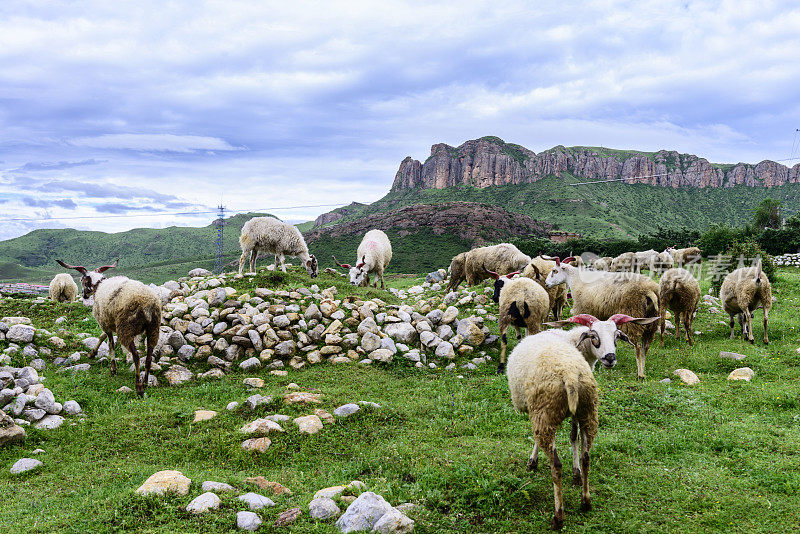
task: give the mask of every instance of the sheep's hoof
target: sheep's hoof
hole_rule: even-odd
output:
[[[591,511],[592,509],[591,499],[590,497],[585,499],[582,498],[581,507],[581,511],[586,512]]]
[[[497,371],[498,374],[504,374],[505,370],[505,366],[506,364],[501,362],[501,363],[498,364]]]
[[[578,469],[574,469],[573,467],[572,482],[574,486],[579,486],[582,484],[581,471]]]
[[[644,381],[645,379],[645,377],[643,376],[637,376],[637,380],[640,381]]]
[[[526,467],[528,471],[533,471],[537,470],[538,466],[538,458],[534,459],[530,459],[527,463]]]
[[[564,518],[563,519],[564,514],[563,509],[561,509],[553,516],[551,524],[551,529],[555,531],[559,531],[563,528]]]

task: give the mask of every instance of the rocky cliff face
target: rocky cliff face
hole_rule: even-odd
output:
[[[349,215],[353,212],[355,208],[362,207],[365,205],[354,201],[349,206],[345,206],[323,214],[319,216],[315,219],[313,227],[317,227],[340,220]]]
[[[665,150],[653,153],[559,146],[537,154],[521,146],[506,143],[494,136],[466,142],[458,147],[441,144],[432,145],[430,157],[423,163],[408,157],[403,160],[394,180],[392,191],[414,188],[440,188],[467,185],[483,188],[491,186],[534,182],[549,175],[559,175],[562,171],[587,180],[622,180],[626,183],[640,183],[668,187],[730,187],[737,185],[771,187],[800,181],[800,163],[790,168],[772,161],[764,161],[756,165],[741,163],[734,165],[713,165],[704,158]]]
[[[460,239],[476,244],[481,244],[486,241],[496,241],[518,236],[546,236],[552,225],[534,219],[525,215],[508,212],[499,207],[467,202],[452,202],[433,205],[414,205],[383,213],[367,216],[351,222],[344,222],[330,227],[314,229],[303,236],[310,243],[327,236],[334,237],[365,233],[370,229],[398,230],[401,236],[410,234],[421,228],[431,228],[437,236],[447,232],[456,233]]]

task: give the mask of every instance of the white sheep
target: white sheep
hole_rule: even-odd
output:
[[[636,256],[634,252],[624,252],[613,259],[610,264],[609,271],[613,272],[634,271],[636,264]]]
[[[700,263],[702,258],[701,251],[698,247],[690,247],[678,249],[674,247],[669,247],[664,251],[671,255],[674,261],[674,265],[681,267],[691,264]]]
[[[482,247],[470,250],[465,256],[465,274],[467,285],[473,286],[490,277],[485,268],[503,275],[524,269],[531,260],[530,256],[525,255],[514,245],[507,243],[502,243],[497,245]]]
[[[700,298],[701,292],[699,284],[690,272],[682,268],[673,268],[666,271],[661,278],[659,285],[660,289],[659,297],[660,307],[659,312],[660,318],[660,333],[662,345],[665,328],[665,309],[671,310],[674,315],[676,338],[680,338],[681,315],[683,319],[684,329],[689,345],[693,345],[692,334],[692,324]]]
[[[74,302],[78,295],[78,288],[73,278],[69,274],[63,273],[58,273],[49,284],[49,298],[55,302]]]
[[[563,527],[564,513],[564,503],[562,487],[562,465],[555,448],[555,435],[563,420],[570,416],[581,438],[580,470],[581,474],[581,508],[585,511],[592,509],[588,483],[589,453],[598,430],[598,409],[599,399],[598,388],[591,369],[584,358],[574,345],[542,332],[523,339],[511,353],[508,364],[507,378],[513,405],[519,412],[527,414],[531,423],[536,447],[544,450],[549,460],[554,490],[554,514],[551,525],[555,531]],[[528,463],[528,469],[536,469],[533,453]]]
[[[659,287],[655,282],[646,276],[634,273],[611,273],[600,271],[580,270],[568,263],[573,260],[569,257],[562,262],[555,257],[556,264],[544,283],[549,287],[566,282],[570,289],[574,302],[572,309],[573,314],[589,314],[604,320],[616,314],[624,314],[635,318],[624,325],[626,333],[634,344],[637,363],[637,377],[643,381],[645,374],[645,362],[648,349],[655,333],[659,306]]]
[[[384,272],[392,258],[392,247],[388,237],[382,230],[372,229],[365,234],[357,250],[357,262],[355,266],[340,263],[334,258],[334,262],[340,267],[349,269],[349,278],[352,285],[359,286],[369,286],[370,273],[374,273],[375,278],[374,285],[377,289],[378,278],[380,278],[381,288],[384,289]]]
[[[567,301],[567,289],[566,284],[561,284],[551,288],[545,287],[545,279],[555,265],[554,261],[540,255],[533,258],[523,271],[521,276],[533,279],[538,283],[547,291],[549,298],[550,306],[555,320],[559,320],[562,311]]]
[[[594,270],[603,271],[609,271],[614,258],[610,257],[602,257],[594,260],[591,266]]]
[[[766,275],[762,270],[760,258],[756,267],[743,267],[735,270],[727,275],[722,284],[720,291],[720,298],[724,310],[730,315],[731,339],[734,339],[734,314],[738,317],[744,338],[754,344],[754,337],[752,331],[752,313],[759,307],[763,307],[764,343],[769,344],[767,329],[769,311],[772,305],[771,285]]]
[[[547,318],[550,308],[549,296],[543,287],[532,279],[524,277],[511,279],[517,272],[502,276],[492,271],[488,271],[495,279],[493,299],[499,306],[499,318],[498,323],[501,342],[500,362],[498,366],[498,373],[502,373],[505,367],[507,346],[507,328],[512,325],[517,328],[517,340],[522,339],[522,327],[526,329],[527,335],[537,334],[541,329],[543,321]]]
[[[123,276],[117,276],[106,279],[103,272],[116,266],[117,262],[89,271],[85,267],[68,265],[60,260],[55,260],[63,267],[76,270],[82,274],[83,300],[94,299],[92,313],[108,341],[112,375],[116,374],[115,344],[113,333],[118,334],[117,342],[131,353],[135,368],[135,383],[137,394],[142,397],[149,378],[154,349],[158,341],[162,314],[161,300],[154,291],[142,283]],[[135,345],[135,337],[140,334],[146,335],[147,345],[144,378],[140,374],[140,357]],[[97,346],[104,340],[101,338]]]
[[[239,262],[239,274],[242,274],[247,257],[250,256],[250,271],[255,273],[257,257],[260,251],[275,255],[275,267],[277,270],[279,262],[282,271],[286,273],[286,268],[284,263],[285,255],[296,257],[300,259],[311,278],[317,277],[318,271],[318,266],[316,257],[308,252],[308,248],[302,235],[296,227],[272,217],[256,217],[249,220],[244,224],[239,240],[242,252]]]

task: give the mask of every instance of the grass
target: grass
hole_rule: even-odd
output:
[[[246,491],[245,477],[261,475],[291,488],[293,496],[272,497],[279,505],[263,514],[262,532],[278,531],[270,525],[281,511],[297,505],[305,509],[292,532],[337,532],[331,522],[314,522],[305,508],[317,489],[358,479],[393,503],[415,502],[416,532],[525,532],[546,530],[551,513],[552,487],[546,465],[529,474],[524,467],[532,446],[529,424],[510,405],[506,381],[488,365],[459,379],[455,372],[420,370],[398,361],[390,366],[322,365],[278,378],[263,371],[248,374],[232,373],[222,380],[150,389],[143,401],[114,392],[134,381],[126,366],[116,378],[99,365],[84,375],[68,376],[48,368],[43,374],[58,400],[77,399],[88,416],[85,422],[51,431],[30,430],[25,444],[0,449],[0,491],[5,496],[0,523],[14,532],[227,532],[235,529],[235,511],[242,509],[232,497],[223,497],[223,509],[196,517],[183,510],[205,479],[226,482]],[[585,514],[578,512],[579,489],[565,484],[566,510],[565,532],[774,532],[776,525],[790,530],[800,523],[797,501],[800,490],[800,415],[800,361],[797,317],[800,312],[800,271],[781,269],[774,290],[777,300],[770,317],[770,346],[728,339],[728,328],[704,306],[693,326],[699,333],[693,348],[670,337],[650,348],[645,382],[636,382],[633,350],[621,347],[618,367],[596,372],[601,392],[600,433],[591,454],[590,482],[595,510]],[[242,386],[243,376],[261,376],[268,383],[261,393],[280,397],[289,381],[322,391],[328,412],[343,403],[367,399],[383,406],[337,422],[313,436],[302,436],[289,425],[263,456],[242,452],[236,430],[257,415],[223,409],[230,400],[243,401],[251,392]],[[97,333],[95,322],[83,322],[89,311],[77,305],[30,305],[30,300],[0,300],[0,315],[28,314],[37,326],[53,329],[56,316],[68,314],[67,329]],[[176,468],[193,480],[189,497],[141,498],[132,493],[153,471]],[[241,291],[260,283],[286,288],[310,284],[302,274],[268,274],[236,283]],[[18,478],[8,474],[10,464],[39,446],[44,467]],[[680,366],[694,370],[702,381],[694,387],[658,382]],[[756,372],[752,383],[726,381],[731,369],[746,365]],[[192,424],[192,411],[201,408],[218,410],[221,414],[209,422]],[[258,413],[308,414],[309,408],[288,408],[277,402]],[[569,457],[566,423],[557,439],[562,458]],[[719,358],[722,349],[748,355],[743,363]],[[318,285],[337,283],[340,297],[353,290],[340,280],[321,278]],[[395,276],[390,283],[406,287],[419,279]],[[761,336],[759,311],[754,335]],[[357,289],[355,293],[367,296],[374,290]]]

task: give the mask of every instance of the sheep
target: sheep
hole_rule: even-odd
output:
[[[591,266],[594,270],[601,271],[610,271],[611,264],[614,258],[610,257],[602,257],[594,260]]]
[[[461,282],[465,280],[465,259],[468,252],[464,252],[453,257],[449,269],[450,279],[448,285],[448,291],[455,291]]]
[[[649,266],[650,271],[657,273],[662,273],[667,270],[672,268],[674,264],[674,259],[668,252],[664,251],[653,256],[651,264]]]
[[[556,328],[545,331],[535,336],[543,342],[547,339],[558,339],[569,343],[577,348],[593,371],[598,361],[607,369],[613,368],[617,364],[616,343],[618,339],[633,345],[629,338],[619,329],[619,325],[634,320],[629,315],[619,314],[614,315],[604,322],[588,314],[580,314],[564,320],[543,323]],[[578,486],[581,481],[580,458],[577,436],[577,426],[573,423],[570,435],[573,457],[573,483]],[[538,461],[538,446],[534,446],[534,450],[530,460],[534,469]],[[581,325],[569,330],[564,330],[560,328],[570,324]]]
[[[555,262],[542,256],[538,256],[531,259],[530,263],[526,266],[522,273],[523,277],[531,278],[541,285],[548,293],[550,306],[555,320],[559,320],[563,308],[566,304],[567,298],[567,288],[565,283],[551,288],[547,288],[544,283],[546,277],[555,265]]]
[[[581,507],[583,511],[591,510],[591,499],[588,485],[589,453],[598,430],[598,411],[599,397],[597,384],[588,363],[573,344],[549,336],[548,331],[524,338],[515,348],[509,357],[507,378],[513,405],[517,411],[527,414],[531,423],[536,446],[544,450],[549,460],[554,490],[554,514],[551,525],[554,530],[562,529],[564,517],[562,483],[562,465],[555,448],[555,435],[563,420],[571,416],[576,441],[579,430],[581,439],[580,471],[581,477]],[[528,470],[537,468],[533,453],[528,463]]]
[[[663,251],[669,253],[672,257],[676,266],[681,267],[688,264],[696,263],[700,263],[702,258],[701,255],[701,250],[697,247],[692,247],[677,249],[674,247],[669,247]]]
[[[623,325],[627,334],[633,342],[636,354],[637,366],[637,378],[643,381],[645,374],[645,365],[646,355],[657,326],[659,303],[659,287],[655,282],[646,276],[634,273],[609,273],[598,271],[579,270],[568,263],[573,260],[569,257],[562,262],[555,257],[556,265],[545,280],[546,287],[553,287],[558,284],[566,282],[570,289],[574,302],[572,310],[573,314],[590,314],[602,320],[621,313],[637,318]]]
[[[467,285],[472,286],[491,276],[484,270],[484,266],[489,269],[502,275],[523,269],[531,261],[530,257],[524,254],[514,245],[507,243],[502,243],[497,245],[477,248],[467,252],[465,259],[465,274]]]
[[[334,257],[334,262],[340,267],[349,269],[349,278],[352,285],[359,286],[369,286],[369,274],[374,272],[375,278],[374,287],[377,288],[378,278],[380,278],[381,289],[385,289],[384,280],[384,272],[392,258],[392,248],[388,237],[382,230],[372,229],[365,234],[357,250],[357,257],[358,263],[354,266],[339,263]]]
[[[743,337],[754,344],[754,337],[752,331],[752,313],[759,307],[763,307],[764,343],[769,344],[767,329],[769,311],[772,305],[771,283],[763,272],[760,259],[756,267],[743,267],[735,270],[727,275],[722,284],[720,291],[720,298],[724,310],[730,315],[731,339],[735,339],[734,326],[734,315],[737,315],[742,331]]]
[[[242,275],[246,258],[250,255],[250,271],[255,273],[257,257],[260,250],[268,254],[275,254],[275,267],[277,270],[279,261],[281,269],[285,274],[286,270],[284,262],[284,255],[294,256],[300,259],[311,278],[318,277],[318,265],[316,257],[308,252],[308,248],[302,235],[296,227],[272,217],[256,217],[249,220],[244,224],[239,240],[242,252],[239,262],[239,275]]]
[[[71,276],[65,273],[58,273],[49,284],[49,298],[55,302],[71,302],[75,301],[78,295],[78,288],[75,282]]]
[[[154,349],[158,341],[162,314],[161,300],[154,291],[142,283],[123,276],[117,276],[106,279],[102,272],[117,266],[117,262],[89,271],[85,267],[68,265],[60,260],[55,260],[64,267],[77,270],[82,276],[83,296],[84,300],[94,297],[92,313],[108,340],[112,375],[116,374],[115,343],[113,334],[117,332],[117,342],[131,353],[135,368],[135,385],[137,394],[141,397],[148,382]],[[140,334],[145,334],[147,339],[145,370],[143,380],[140,374],[140,361],[134,338]]]
[[[648,269],[652,271],[659,260],[659,253],[652,249],[644,251],[634,252],[634,266],[636,271],[639,272],[643,269]]]
[[[613,272],[634,271],[636,262],[636,257],[634,252],[625,252],[615,257],[612,261],[611,260],[609,271]]]
[[[525,326],[527,335],[536,334],[541,330],[543,321],[547,318],[550,309],[549,296],[542,286],[530,279],[524,277],[511,279],[517,272],[502,276],[487,269],[487,271],[495,280],[493,299],[499,306],[499,319],[498,323],[501,342],[500,362],[498,366],[498,373],[501,374],[505,368],[507,345],[507,337],[506,332],[509,325],[516,326],[518,340],[522,338],[521,329]]]
[[[699,283],[689,272],[681,268],[671,268],[664,273],[659,284],[659,298],[660,334],[662,345],[665,328],[665,309],[671,310],[674,315],[676,339],[681,339],[679,334],[681,319],[682,314],[684,328],[689,345],[693,346],[691,327],[701,294]]]

